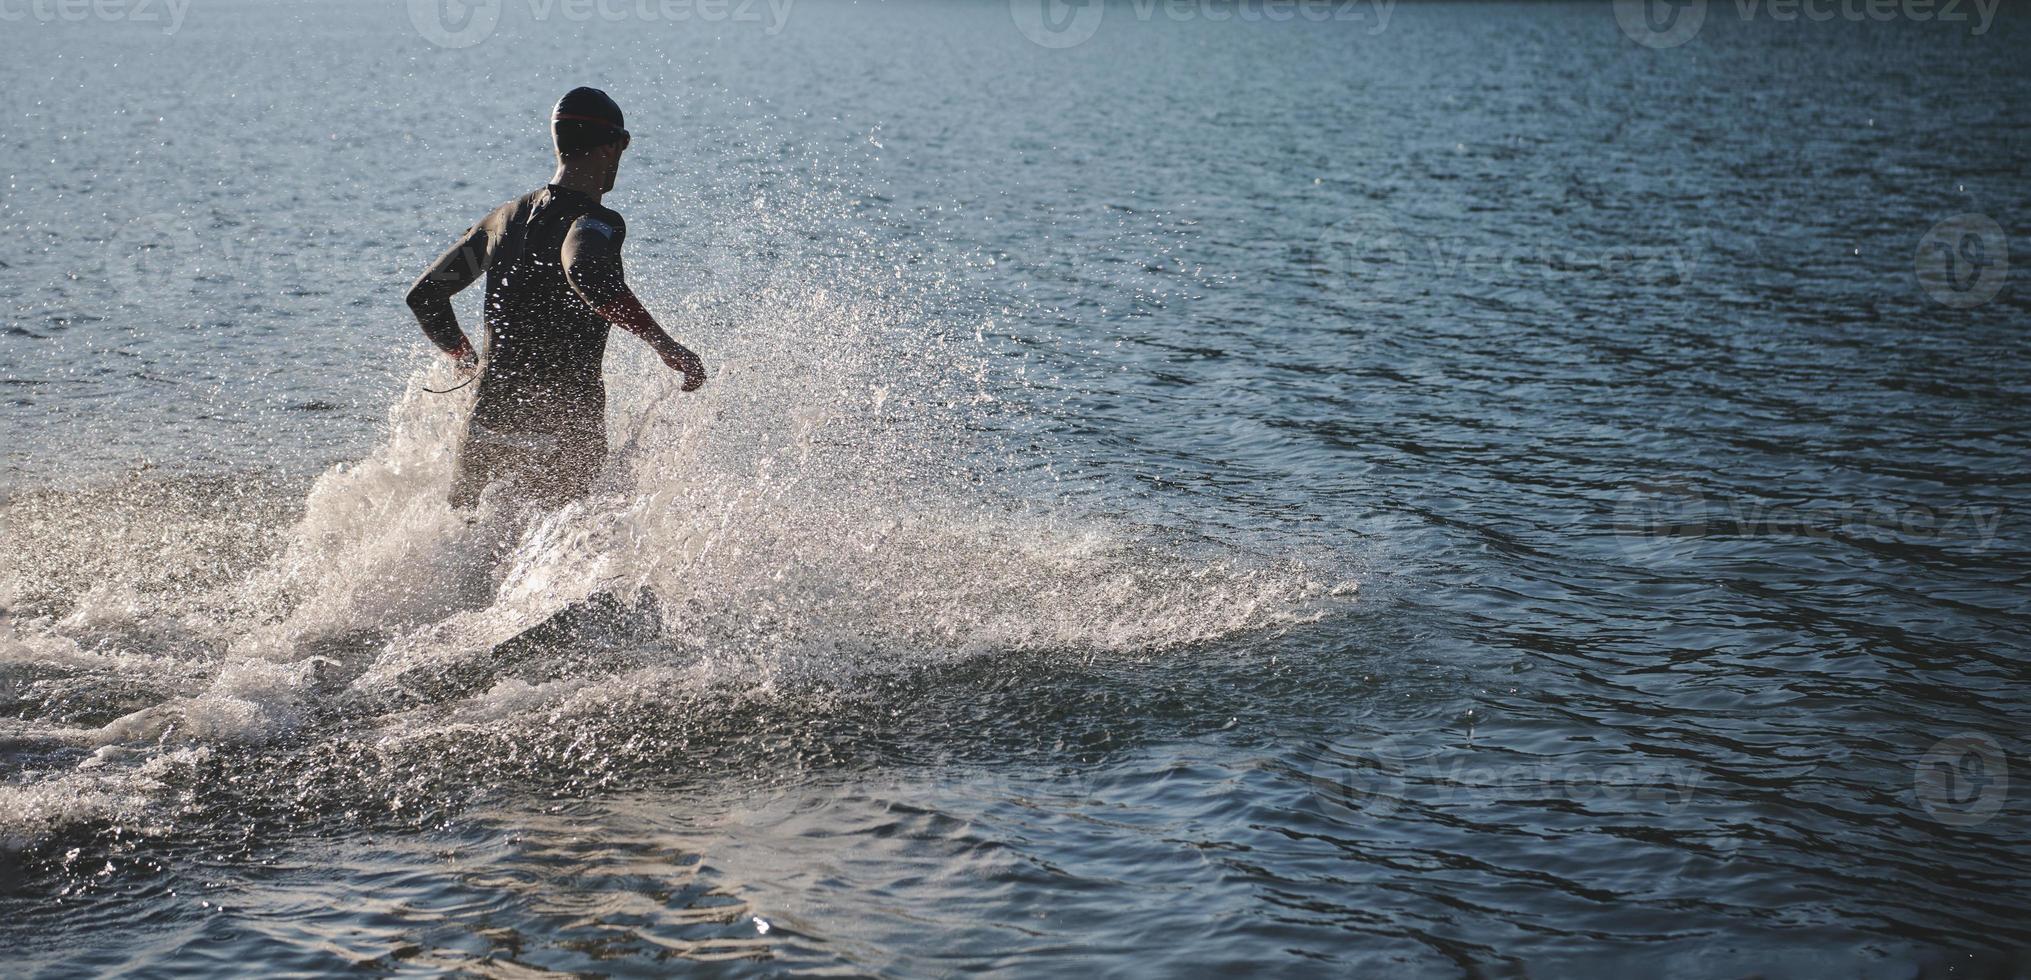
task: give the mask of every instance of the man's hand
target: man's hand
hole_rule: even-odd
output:
[[[704,364],[696,354],[667,334],[633,294],[624,287],[615,299],[603,306],[596,307],[596,311],[611,323],[639,336],[650,345],[668,367],[685,375],[682,391],[694,391],[703,386],[707,380]]]
[[[478,356],[467,339],[461,333],[454,347],[441,348],[441,353],[454,361],[455,377],[463,377],[464,380],[447,388],[440,389],[423,386],[422,390],[433,393],[445,394],[460,390],[477,380],[480,364]]]
[[[665,364],[673,370],[681,373],[686,377],[681,390],[688,392],[697,390],[704,385],[707,379],[704,363],[695,353],[680,344],[672,342],[672,349],[662,352],[662,358]]]
[[[455,348],[445,351],[446,355],[455,361],[460,372],[464,373],[476,370],[479,365],[478,355],[468,340],[462,336]]]

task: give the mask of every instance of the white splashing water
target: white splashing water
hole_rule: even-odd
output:
[[[0,600],[18,612],[0,631],[0,841],[19,849],[65,826],[112,820],[138,826],[167,774],[193,753],[270,745],[319,723],[396,743],[463,725],[504,731],[685,691],[793,692],[809,684],[850,690],[861,673],[1020,651],[1147,652],[1305,619],[1352,588],[1298,565],[1184,551],[1151,528],[1083,513],[1051,498],[1043,461],[1011,458],[988,417],[1016,394],[976,342],[979,324],[946,324],[874,289],[859,296],[778,281],[758,290],[689,296],[666,318],[708,355],[713,382],[689,395],[631,338],[616,334],[608,360],[613,452],[607,482],[590,498],[524,524],[489,503],[471,520],[446,506],[453,447],[471,392],[441,396],[446,368],[420,370],[394,408],[380,449],[317,477],[294,522],[265,523],[288,506],[220,507],[233,482],[175,485],[105,501],[9,506],[11,549],[0,560]],[[591,640],[600,657],[546,679],[485,673],[486,652],[596,595],[614,595],[646,611],[627,634]],[[478,678],[454,693],[417,693],[414,678],[467,666]],[[337,723],[321,712],[335,702],[355,708]]]

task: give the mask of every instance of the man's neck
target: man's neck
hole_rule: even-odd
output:
[[[568,164],[560,164],[549,183],[587,195],[597,202],[601,199],[605,190],[603,177],[582,168],[575,168]]]

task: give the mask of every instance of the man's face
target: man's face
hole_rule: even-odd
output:
[[[620,158],[629,144],[629,138],[625,138],[599,148],[598,152],[604,174],[603,185],[605,190],[612,190],[616,181]]]

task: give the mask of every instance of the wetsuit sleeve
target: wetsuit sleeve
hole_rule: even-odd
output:
[[[619,255],[626,230],[618,215],[608,210],[580,217],[569,231],[559,257],[573,289],[598,315],[613,325],[641,337],[668,366],[685,374],[684,391],[694,391],[706,382],[705,367],[697,355],[666,333],[626,284]]]
[[[568,232],[561,250],[562,265],[572,287],[585,302],[595,310],[602,310],[629,293],[622,267],[621,246],[625,236],[625,227],[618,215],[587,215],[579,218]]]
[[[471,227],[412,284],[407,295],[407,303],[415,314],[427,338],[442,350],[453,353],[468,347],[450,301],[451,297],[478,279],[487,269],[494,239],[495,215],[491,215]]]

